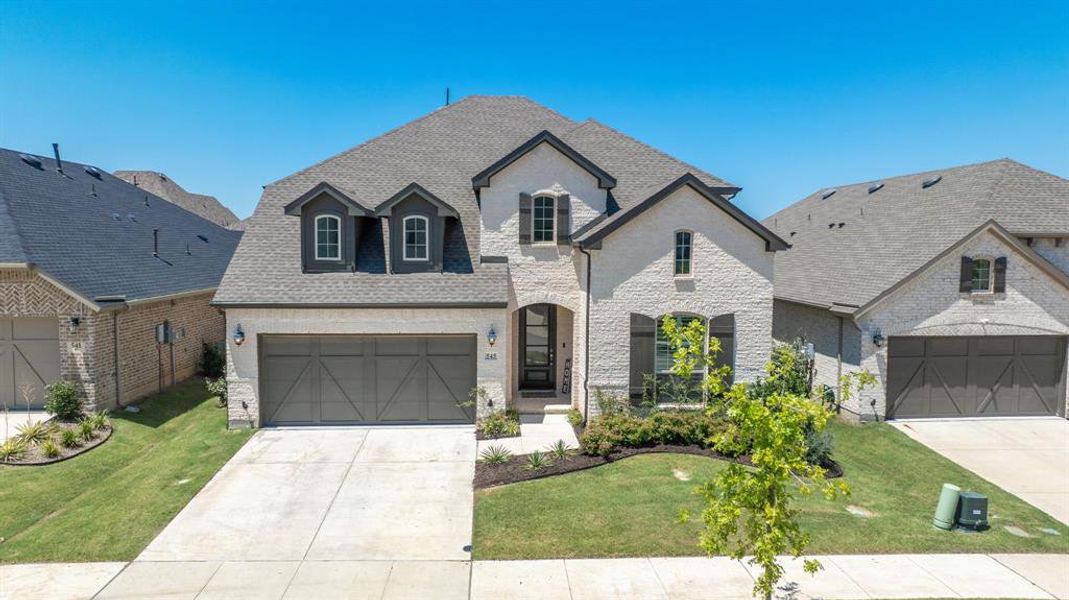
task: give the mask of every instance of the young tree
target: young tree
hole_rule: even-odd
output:
[[[712,399],[720,398],[725,392],[727,388],[725,381],[731,374],[731,368],[726,365],[717,366],[716,361],[722,350],[720,342],[717,338],[707,336],[707,329],[702,319],[692,319],[685,321],[671,315],[662,317],[661,332],[668,342],[673,358],[670,371],[676,381],[672,385],[677,402],[689,404],[706,404]],[[700,382],[696,387],[692,384],[696,372],[701,374]]]

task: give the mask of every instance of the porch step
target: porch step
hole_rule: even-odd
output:
[[[570,410],[572,408],[570,404],[546,404],[544,407],[544,414],[549,415],[566,415]]]
[[[531,390],[529,391],[520,391],[521,398],[555,398],[557,393],[553,390]]]

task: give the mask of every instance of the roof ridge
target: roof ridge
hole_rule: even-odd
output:
[[[604,123],[592,117],[590,117],[580,125],[584,126],[592,124],[600,126],[620,136],[646,148],[655,153],[663,157],[684,165],[687,169],[695,171],[699,174],[709,177],[719,181],[728,186],[735,187],[740,187],[727,180],[717,176],[687,161],[683,160],[617,129]]]
[[[806,196],[807,198],[813,195],[827,190],[853,187],[905,178],[938,173],[998,163],[1011,159],[1003,158],[995,159],[964,164],[910,173],[906,173],[843,184],[823,186],[815,190]]]

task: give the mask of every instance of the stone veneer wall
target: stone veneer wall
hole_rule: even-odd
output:
[[[120,401],[126,404],[157,392],[171,385],[172,380],[180,382],[196,373],[204,344],[219,344],[225,335],[225,318],[220,310],[210,305],[213,293],[208,292],[139,304],[118,312],[121,388]],[[107,311],[96,314],[91,320],[99,375],[96,384],[98,405],[111,407],[115,405],[113,314]],[[175,369],[171,365],[171,351],[169,345],[157,345],[155,326],[169,320],[175,335],[174,347]]]

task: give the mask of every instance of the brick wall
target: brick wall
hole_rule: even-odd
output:
[[[114,314],[106,311],[95,315],[91,321],[99,376],[97,380],[97,403],[102,406],[114,406],[116,401],[114,383],[114,318],[118,319],[119,335],[119,361],[121,377],[121,403],[126,404],[170,386],[173,381],[181,381],[195,374],[204,343],[220,343],[225,335],[225,319],[221,312],[210,304],[212,293],[178,297],[145,304],[138,304]],[[157,345],[155,327],[168,320],[174,332],[173,354],[175,368],[172,370],[172,345]]]

